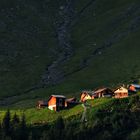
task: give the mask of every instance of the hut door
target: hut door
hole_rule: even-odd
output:
[[[53,110],[56,111],[56,107],[53,107]]]
[[[59,99],[59,106],[62,107],[63,105],[63,100],[61,99]]]

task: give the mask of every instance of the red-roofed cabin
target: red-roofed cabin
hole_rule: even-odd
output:
[[[51,96],[48,101],[48,107],[50,110],[59,111],[65,108],[66,106],[66,97],[62,95],[51,95]]]
[[[48,102],[41,100],[37,102],[37,108],[39,109],[47,107],[47,103]]]
[[[130,85],[129,87],[129,91],[132,92],[136,92],[136,89],[134,85]]]

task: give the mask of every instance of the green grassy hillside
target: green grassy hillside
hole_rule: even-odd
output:
[[[51,124],[51,123],[56,121],[60,116],[65,120],[68,120],[74,117],[75,118],[77,118],[77,122],[80,122],[81,120],[82,114],[84,110],[81,103],[78,104],[71,108],[67,108],[58,112],[53,111],[48,109],[49,108],[39,109],[35,108],[25,109],[26,108],[20,109],[11,109],[10,111],[11,115],[11,119],[13,117],[15,113],[21,118],[24,113],[26,117],[26,121],[28,125],[32,124],[32,125],[36,124],[40,125]],[[101,110],[105,113],[107,113],[109,111],[113,112],[116,111],[122,111],[139,112],[139,105],[140,95],[139,93],[126,98],[121,99],[109,98],[101,98],[92,100],[88,100],[88,104],[91,105],[91,108],[88,108],[87,111],[87,117],[89,121],[92,120],[92,116],[93,118],[96,113],[96,112],[100,112]],[[0,120],[1,122],[7,110],[3,109],[1,109],[0,114]]]
[[[87,118],[87,122],[81,122],[81,120],[83,109],[81,105],[78,105],[73,108],[60,111],[61,112],[54,112],[47,109],[43,109],[39,110],[35,109],[15,110],[10,110],[10,113],[4,111],[0,111],[0,120],[1,124],[0,131],[0,138],[4,140],[12,138],[13,139],[23,139],[42,140],[62,139],[69,139],[67,140],[75,139],[77,140],[82,139],[87,140],[91,139],[100,140],[104,140],[108,139],[113,140],[121,139],[128,140],[138,140],[140,135],[139,127],[140,125],[140,95],[137,94],[124,99],[103,98],[99,99],[89,100],[88,103],[92,105],[92,108],[87,109],[87,113],[86,114]],[[23,112],[25,115],[25,119],[23,119]]]
[[[139,79],[140,75],[140,67],[139,63],[140,57],[139,53],[140,49],[139,47],[140,43],[139,39],[140,33],[140,0],[119,0],[115,1],[111,0],[81,0],[77,1],[71,0],[68,1],[64,0],[43,0],[39,1],[33,0],[16,0],[12,2],[9,0],[2,0],[0,3],[1,10],[0,15],[0,40],[1,44],[0,49],[0,106],[11,107],[33,107],[38,99],[47,99],[50,94],[64,94],[70,96],[79,96],[79,92],[83,89],[93,89],[102,86],[113,86],[124,83],[128,83],[135,79]]]

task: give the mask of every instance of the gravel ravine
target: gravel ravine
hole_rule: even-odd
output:
[[[60,82],[64,79],[64,74],[63,70],[59,67],[68,60],[69,60],[73,53],[73,49],[70,40],[71,37],[69,25],[70,27],[72,20],[74,16],[74,13],[73,0],[69,0],[67,1],[66,1],[65,5],[60,6],[59,9],[58,14],[59,12],[59,17],[57,19],[54,24],[55,24],[57,37],[59,50],[61,50],[61,52],[55,61],[49,66],[47,68],[45,73],[42,77],[42,85],[46,87],[51,86],[49,85],[54,85]]]

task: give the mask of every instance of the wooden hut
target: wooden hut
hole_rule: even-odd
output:
[[[48,101],[48,107],[50,110],[59,111],[65,108],[66,106],[66,97],[62,95],[51,95]]]
[[[95,90],[93,94],[94,98],[108,97],[112,97],[114,94],[112,90],[108,88],[101,88],[97,90]]]
[[[130,84],[133,85],[136,89],[140,89],[140,85],[138,84]]]
[[[90,99],[94,99],[94,95],[93,97],[92,94],[94,92],[90,91],[83,91],[81,94],[81,102],[83,102]]]
[[[131,91],[135,92],[140,91],[140,85],[138,84],[131,84],[129,87],[129,91]]]
[[[66,100],[66,106],[68,107],[72,107],[78,104],[79,103],[75,97],[67,99]]]
[[[37,102],[37,108],[39,109],[47,107],[47,102],[43,100],[41,100]]]
[[[128,97],[128,89],[127,89],[123,87],[120,87],[114,91],[114,97],[117,98],[124,98]]]
[[[134,92],[135,93],[137,91],[135,86],[133,84],[129,86],[128,89],[129,92]]]

